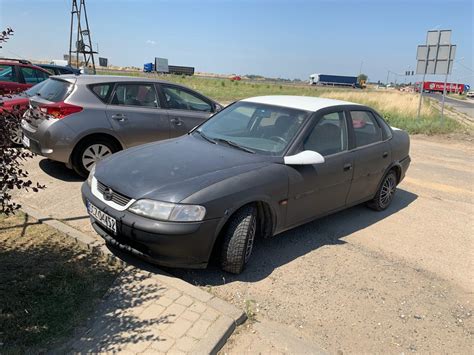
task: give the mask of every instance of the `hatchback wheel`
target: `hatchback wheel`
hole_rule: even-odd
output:
[[[396,191],[397,183],[397,176],[395,171],[391,170],[384,178],[374,199],[368,202],[368,207],[378,211],[384,210],[389,206],[393,199],[394,195]]]
[[[234,214],[229,221],[225,230],[224,231],[224,238],[221,253],[221,268],[225,271],[236,274],[240,274],[248,261],[252,252],[256,229],[256,207],[249,205],[243,207]]]
[[[87,177],[94,164],[118,151],[120,149],[112,140],[105,138],[99,138],[95,139],[91,139],[80,143],[75,149],[72,155],[72,165],[74,170],[83,177]]]

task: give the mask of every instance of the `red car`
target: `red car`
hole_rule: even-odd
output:
[[[44,81],[35,85],[29,89],[20,93],[13,95],[9,95],[0,97],[0,115],[4,111],[8,110],[9,111],[15,110],[18,115],[22,116],[24,112],[28,109],[29,105],[29,98],[36,95],[37,93],[46,81]],[[22,136],[22,132],[19,123],[18,129],[14,131],[11,137],[12,142],[17,145],[21,145]]]
[[[19,59],[0,59],[0,94],[21,92],[49,78],[51,74],[46,70],[35,65],[28,61]]]

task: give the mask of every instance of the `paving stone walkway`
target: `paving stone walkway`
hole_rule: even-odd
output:
[[[127,267],[109,291],[90,323],[65,350],[82,353],[116,352],[135,353],[212,353],[217,351],[233,330],[236,323],[243,320],[243,315],[232,306],[208,293],[188,284],[177,285],[171,276],[158,275],[132,267]]]

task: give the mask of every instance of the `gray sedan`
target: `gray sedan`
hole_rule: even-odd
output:
[[[404,177],[410,162],[408,133],[392,128],[372,108],[347,102],[316,98],[288,96],[265,96],[246,99],[232,104],[183,137],[145,145],[120,152],[98,163],[82,187],[82,192],[94,229],[108,242],[161,265],[181,267],[205,267],[214,251],[220,255],[221,267],[228,272],[240,273],[250,258],[255,236],[269,237],[321,217],[361,203],[379,211],[388,208],[394,196],[397,186]]]
[[[115,76],[63,75],[52,77],[41,87],[36,96],[30,98],[30,108],[22,122],[23,144],[33,152],[57,161],[64,162],[82,176],[86,177],[93,164],[117,151],[141,144],[175,137],[183,135],[222,108],[218,103],[186,87],[168,82],[134,77]]]

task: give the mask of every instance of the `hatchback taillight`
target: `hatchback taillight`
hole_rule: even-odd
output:
[[[80,112],[84,109],[82,107],[70,104],[63,102],[56,102],[58,103],[43,105],[41,107],[41,111],[58,119],[61,119],[71,114]]]

